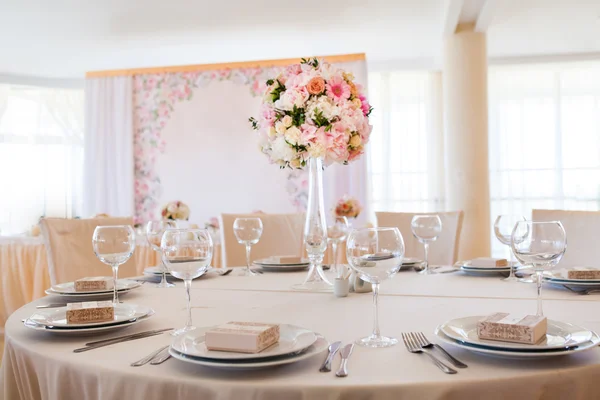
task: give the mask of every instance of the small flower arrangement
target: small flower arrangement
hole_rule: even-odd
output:
[[[190,211],[189,207],[181,201],[173,201],[165,205],[162,210],[161,213],[162,218],[166,220],[189,220]]]
[[[335,215],[338,217],[357,218],[362,210],[362,207],[359,201],[355,198],[344,195],[337,203],[335,209]]]
[[[290,66],[273,79],[268,79],[258,120],[254,118],[249,119],[253,128],[259,132],[260,148],[271,160],[282,168],[301,169],[306,165],[308,158],[323,158],[325,165],[336,163],[346,164],[358,158],[363,152],[372,130],[368,117],[372,109],[362,90],[361,86],[355,83],[353,75],[336,68],[326,62],[313,58]]]
[[[219,230],[220,228],[219,222],[218,218],[214,217],[211,217],[208,222],[205,223],[205,227],[206,229]]]

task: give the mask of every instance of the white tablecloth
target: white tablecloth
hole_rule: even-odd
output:
[[[385,350],[356,347],[349,364],[350,376],[337,379],[333,373],[321,373],[317,370],[325,355],[283,367],[254,371],[234,372],[217,370],[186,364],[173,359],[159,366],[130,367],[129,363],[170,342],[169,334],[110,346],[103,349],[76,354],[71,351],[91,339],[59,337],[26,329],[19,321],[33,313],[35,304],[50,301],[47,297],[21,308],[10,317],[6,325],[6,347],[0,379],[0,399],[11,400],[28,399],[133,399],[147,400],[170,399],[457,399],[600,399],[600,349],[554,359],[517,361],[488,357],[444,346],[470,366],[455,375],[445,375],[434,366],[426,356],[408,353],[402,344]],[[332,294],[291,292],[289,286],[303,279],[303,273],[285,274],[266,274],[251,278],[235,276],[210,276],[194,281],[192,295],[194,323],[200,327],[234,320],[261,321],[296,324],[320,332],[329,340],[351,341],[370,332],[373,316],[370,294],[352,294],[346,298],[335,298]],[[398,336],[405,331],[424,331],[432,340],[435,327],[448,319],[472,315],[483,315],[498,311],[525,313],[535,313],[535,287],[530,284],[501,282],[498,278],[477,278],[454,274],[422,276],[406,270],[382,285],[383,293],[380,300],[380,317],[382,334]],[[157,289],[147,284],[123,298],[127,302],[151,305],[157,312],[153,318],[132,328],[111,334],[116,335],[157,328],[182,326],[186,317],[183,288]],[[570,322],[600,331],[597,296],[581,296],[562,290],[546,290],[545,313],[549,318]]]

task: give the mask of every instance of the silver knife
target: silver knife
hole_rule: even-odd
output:
[[[354,347],[354,343],[351,343],[345,346],[344,346],[340,352],[342,359],[340,366],[336,374],[337,377],[345,377],[348,375],[347,364],[349,358],[352,353]]]
[[[149,334],[158,333],[173,330],[173,328],[162,328],[164,329],[159,329],[139,332],[122,336],[115,337],[86,343],[85,342],[85,346],[93,346],[106,343],[120,340],[144,335]]]
[[[124,342],[141,339],[162,334],[162,332],[157,332],[159,333],[154,333],[136,336],[123,339],[120,339],[112,342],[108,342],[101,344],[91,346],[87,346],[73,350],[73,352],[78,353],[84,352],[111,345]]]
[[[339,349],[341,345],[341,341],[337,341],[331,344],[328,346],[329,353],[326,359],[323,363],[319,370],[321,372],[330,372],[331,370],[331,363],[334,357]]]

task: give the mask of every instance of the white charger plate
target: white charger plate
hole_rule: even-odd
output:
[[[568,279],[568,271],[573,269],[567,268],[560,269],[551,271],[544,271],[543,277],[549,280],[564,283],[595,283],[596,285],[600,285],[600,279]]]
[[[423,262],[423,260],[417,258],[409,257],[404,257],[402,261],[402,265],[412,265],[417,264]]]
[[[159,266],[152,266],[144,269],[143,273],[146,275],[151,275],[160,277],[161,275],[162,277],[162,268]],[[168,270],[167,272],[166,270],[165,275],[173,279],[180,279],[173,276]],[[206,272],[199,276],[202,276],[207,273],[214,269],[214,268],[209,266],[206,271]]]
[[[205,332],[213,327],[208,327],[200,328],[186,334],[177,337],[172,344],[172,348],[181,354],[189,356],[215,360],[239,360],[269,358],[298,352],[307,348],[313,344],[317,339],[317,335],[313,332],[307,329],[287,324],[280,324],[280,339],[278,343],[266,349],[259,353],[245,353],[221,351],[212,351],[207,348],[205,344]]]
[[[46,294],[52,294],[74,296],[85,296],[101,294],[112,294],[114,289],[103,290],[83,291],[81,292],[75,291],[75,282],[66,282],[68,283],[63,283],[52,286],[51,288],[46,290]],[[131,290],[140,286],[141,286],[141,283],[133,280],[125,279],[117,279],[117,290],[119,293]]]
[[[596,287],[600,287],[600,282],[573,281],[562,281],[549,279],[546,277],[542,277],[542,279],[543,283],[547,283],[553,285],[563,286],[566,285],[570,287],[580,287],[585,288]]]
[[[147,319],[155,313],[153,309],[149,307],[132,304],[119,304],[115,309],[115,319],[110,321],[82,324],[66,324],[66,307],[44,310],[39,310],[25,321],[24,325],[29,328],[37,330],[42,330],[59,334],[74,335],[94,333],[103,331],[120,329],[134,325]]]
[[[259,267],[263,270],[267,272],[294,272],[306,270],[309,266],[308,265],[292,266],[275,266],[259,265]]]
[[[265,259],[255,260],[253,263],[262,267],[268,266],[275,267],[283,267],[287,266],[292,267],[307,266],[311,265],[307,259],[303,259],[299,262],[293,262],[283,263],[279,261],[280,257],[278,256],[272,256],[274,257],[263,258]]]
[[[458,268],[465,273],[469,275],[480,276],[487,276],[492,275],[503,274],[505,275],[510,273],[510,268],[508,269],[504,269],[496,268],[492,270],[480,270],[466,269],[462,267]]]
[[[313,344],[300,353],[296,353],[268,358],[262,360],[254,358],[246,360],[221,360],[198,358],[183,354],[174,349],[173,344],[169,350],[171,356],[181,361],[204,366],[222,369],[233,370],[240,370],[259,369],[298,362],[315,356],[320,354],[327,350],[329,343],[322,335],[315,334],[317,339]]]
[[[600,344],[600,337],[594,333],[590,341],[576,346],[560,349],[544,351],[531,351],[510,349],[506,350],[492,348],[472,345],[463,343],[447,336],[437,327],[434,333],[440,341],[472,352],[495,356],[500,358],[515,359],[540,359],[552,357],[563,356],[591,349],[594,348]]]
[[[546,339],[542,342],[534,345],[479,339],[477,332],[477,324],[479,320],[485,318],[485,316],[472,316],[470,317],[461,318],[451,320],[439,326],[440,331],[450,338],[470,345],[481,346],[503,350],[514,349],[520,350],[541,351],[560,349],[565,347],[578,345],[590,341],[594,333],[586,329],[567,323],[551,320],[547,320],[547,330]]]

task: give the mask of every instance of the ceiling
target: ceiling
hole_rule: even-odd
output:
[[[448,8],[459,4],[460,12],[457,21],[465,22],[477,18],[484,6],[489,2],[488,49],[490,57],[511,57],[592,53],[600,55],[600,0],[369,0],[221,0],[217,1],[195,0],[0,0],[0,75],[33,76],[59,78],[82,78],[85,71],[136,67],[191,64],[365,52],[371,65],[394,65],[433,68],[439,65],[445,27],[448,22]]]

